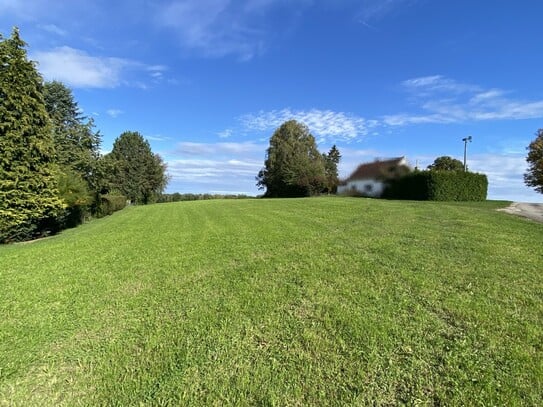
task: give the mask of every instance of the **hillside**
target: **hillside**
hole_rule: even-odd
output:
[[[132,208],[37,242],[0,247],[0,405],[280,405],[410,404],[449,405],[541,405],[543,390],[543,322],[542,225],[494,210],[506,202],[469,203],[403,202],[348,198],[318,198],[283,200],[228,200],[185,202]]]

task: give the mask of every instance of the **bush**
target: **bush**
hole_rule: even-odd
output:
[[[79,174],[68,168],[64,168],[57,176],[59,195],[65,206],[64,210],[58,218],[58,229],[60,230],[76,226],[83,223],[85,216],[88,215],[89,206],[92,202],[92,198],[88,190],[87,184]]]
[[[127,200],[126,196],[120,195],[107,194],[99,196],[99,203],[96,211],[96,215],[98,218],[110,215],[115,212],[122,209],[126,206]]]
[[[468,172],[459,171],[455,172],[445,171],[430,171],[431,175],[430,194],[431,200],[440,201],[485,201],[487,197],[488,181],[486,175]]]
[[[384,198],[393,199],[423,200],[440,201],[485,201],[487,196],[488,182],[486,175],[476,173],[460,171],[423,171],[412,173],[398,179],[390,181],[384,193]]]
[[[383,194],[383,198],[390,199],[423,200],[429,200],[430,171],[417,171],[392,180],[388,180]]]

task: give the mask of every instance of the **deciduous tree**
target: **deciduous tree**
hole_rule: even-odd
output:
[[[528,169],[524,176],[525,184],[528,186],[532,187],[538,192],[543,193],[543,129],[539,129],[536,134],[536,138],[527,146],[528,154],[526,159],[528,163]]]
[[[318,152],[315,140],[306,126],[294,120],[290,120],[284,123],[275,131],[270,140],[270,145],[267,152],[264,168],[260,171],[257,177],[257,186],[262,189],[266,189],[265,197],[280,197],[311,196],[319,193],[325,188],[326,182],[325,164],[322,155]]]
[[[442,156],[435,159],[433,163],[427,167],[430,170],[453,171],[463,171],[464,169],[463,163],[459,160],[453,158],[449,156]]]
[[[0,35],[0,242],[26,239],[44,231],[49,220],[57,216],[62,207],[54,174],[54,147],[49,117],[45,108],[42,91],[42,79],[36,70],[34,64],[28,60],[24,41],[20,38],[18,30],[14,29],[10,38],[5,38]]]

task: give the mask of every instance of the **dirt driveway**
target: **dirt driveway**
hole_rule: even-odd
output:
[[[499,210],[512,214],[528,218],[538,222],[543,222],[543,204],[533,203],[525,203],[513,202],[509,207],[500,209]]]

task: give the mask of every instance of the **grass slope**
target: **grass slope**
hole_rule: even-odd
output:
[[[282,200],[203,201],[130,208],[53,238],[32,243],[0,247],[0,405],[340,405],[395,404],[450,405],[542,405],[543,386],[543,274],[543,225],[494,211],[501,203],[455,204],[424,202],[392,202],[363,199],[322,198]]]

